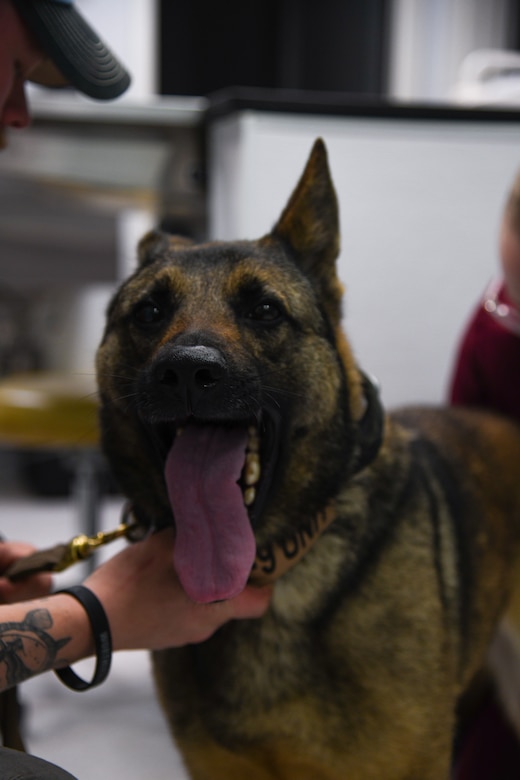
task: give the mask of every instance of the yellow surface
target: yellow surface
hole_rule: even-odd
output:
[[[98,442],[98,400],[94,375],[41,372],[37,373],[13,375],[0,379],[0,444],[34,448],[84,448],[96,446]]]

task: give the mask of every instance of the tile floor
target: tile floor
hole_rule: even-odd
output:
[[[153,693],[148,656],[143,652],[127,652],[114,655],[112,669],[108,680],[99,688],[83,693],[71,691],[62,685],[52,672],[22,684],[20,694],[25,710],[25,738],[27,751],[57,764],[82,780],[98,780],[102,778],[135,780],[188,780],[180,758],[171,740]],[[42,548],[67,540],[79,532],[78,521],[73,504],[68,500],[29,499],[23,494],[4,493],[0,489],[0,530],[8,538],[30,541]],[[121,499],[108,499],[103,502],[101,524],[103,528],[115,527],[119,520]],[[81,580],[83,563],[73,569],[56,576],[56,585],[61,588]],[[117,541],[110,549],[110,555],[117,549]]]

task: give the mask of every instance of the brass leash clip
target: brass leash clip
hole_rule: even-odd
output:
[[[129,527],[126,523],[121,523],[117,528],[109,531],[102,531],[90,537],[84,534],[81,534],[73,538],[66,546],[66,550],[61,559],[54,566],[53,571],[60,572],[81,561],[88,559],[96,549],[120,538],[127,538]]]
[[[97,532],[93,537],[82,534],[75,537],[68,543],[55,545],[54,547],[37,551],[14,562],[2,575],[13,581],[41,572],[61,572],[73,565],[87,559],[100,547],[120,538],[126,538],[132,542],[143,538],[148,531],[138,524],[132,516],[131,507],[127,506],[123,511],[123,517],[121,522],[114,530]]]

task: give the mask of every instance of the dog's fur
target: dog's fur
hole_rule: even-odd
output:
[[[257,565],[276,576],[279,561],[289,563],[295,547],[306,554],[276,581],[271,605],[264,619],[229,623],[204,644],[154,654],[157,690],[191,777],[199,780],[446,780],[449,775],[457,700],[480,668],[510,593],[520,537],[520,432],[514,425],[492,415],[467,410],[415,408],[384,416],[379,443],[379,416],[372,390],[357,366],[340,325],[342,291],[334,269],[339,247],[337,204],[323,143],[317,140],[302,177],[274,229],[260,240],[196,245],[177,237],[152,232],[140,244],[140,267],[114,297],[98,359],[104,448],[139,520],[159,526],[174,522],[163,473],[166,451],[179,426],[238,429],[253,424],[260,428],[263,477],[250,516],[258,551]],[[318,536],[316,520],[329,508],[336,519]],[[191,587],[196,587],[198,559],[191,562]]]

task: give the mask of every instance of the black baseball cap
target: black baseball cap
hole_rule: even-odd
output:
[[[71,85],[91,98],[102,100],[114,99],[122,94],[130,85],[130,77],[127,71],[74,6],[74,0],[12,0],[13,6],[50,59],[45,61],[31,72],[29,79],[36,83],[52,87]]]

